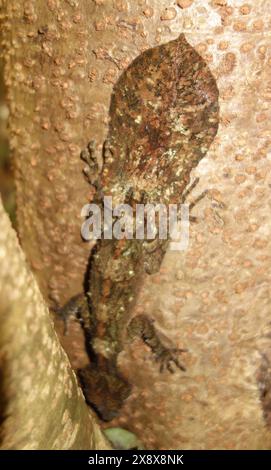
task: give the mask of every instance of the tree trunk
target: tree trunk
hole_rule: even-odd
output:
[[[1,203],[0,214],[0,251],[1,255],[0,276],[0,321],[1,325],[0,346],[1,368],[1,449],[60,449],[109,449],[108,445],[101,433],[93,415],[85,403],[74,373],[71,368],[67,357],[59,344],[54,328],[36,282],[27,265],[15,233]]]
[[[181,0],[169,2],[165,0],[95,0],[91,1],[57,0],[18,3],[14,0],[2,1],[5,13],[3,19],[6,62],[6,82],[9,89],[11,138],[16,174],[19,231],[22,245],[44,295],[59,303],[82,289],[90,247],[80,239],[80,209],[92,196],[90,188],[82,177],[78,154],[90,139],[95,139],[100,149],[106,134],[111,88],[124,69],[144,50],[177,38],[181,32],[207,62],[216,79],[220,95],[220,125],[218,134],[207,156],[192,175],[202,177],[197,191],[210,190],[197,212],[199,223],[190,227],[190,247],[183,253],[168,253],[159,274],[150,277],[134,311],[154,317],[176,346],[189,348],[187,374],[161,375],[139,339],[125,349],[119,364],[135,391],[126,402],[119,423],[138,433],[148,448],[271,448],[270,413],[270,298],[268,288],[271,279],[270,256],[269,190],[267,177],[270,171],[268,149],[271,139],[268,119],[270,96],[269,84],[270,58],[268,54],[268,4],[263,0],[254,5],[232,0],[228,6],[226,1]]]

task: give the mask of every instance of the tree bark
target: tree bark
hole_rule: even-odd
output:
[[[1,326],[0,345],[1,369],[1,449],[35,450],[42,449],[54,450],[75,449],[108,449],[109,447],[100,430],[94,416],[86,405],[74,373],[71,368],[66,355],[60,345],[47,309],[36,282],[30,271],[18,242],[17,237],[1,204],[0,213],[0,322]]]
[[[191,228],[189,249],[184,253],[168,254],[158,275],[152,276],[137,304],[135,313],[143,312],[156,320],[176,346],[189,348],[187,374],[161,375],[140,341],[134,341],[132,350],[128,345],[119,363],[123,372],[134,388],[134,394],[128,399],[119,423],[139,434],[147,448],[270,448],[270,301],[269,288],[271,279],[268,175],[270,171],[268,148],[271,138],[268,122],[270,98],[269,82],[270,60],[268,53],[270,27],[267,2],[262,0],[252,5],[233,0],[229,5],[223,1],[114,0],[25,2],[20,4],[14,0],[2,1],[5,14],[3,18],[6,64],[6,81],[9,89],[11,138],[16,176],[19,232],[23,247],[44,295],[60,303],[81,290],[90,249],[80,238],[80,209],[93,196],[82,176],[79,153],[90,139],[95,139],[100,149],[106,133],[111,88],[122,72],[143,50],[175,39],[181,32],[208,63],[217,80],[221,108],[219,132],[211,149],[194,174],[201,177],[198,193],[209,188],[210,197],[201,202],[197,214],[201,222]]]

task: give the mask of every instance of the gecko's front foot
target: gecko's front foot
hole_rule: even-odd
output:
[[[153,321],[145,315],[138,315],[132,319],[127,328],[130,339],[137,337],[141,337],[144,342],[149,346],[153,353],[155,357],[156,361],[160,363],[160,371],[163,372],[166,368],[169,372],[174,373],[173,363],[182,371],[186,371],[185,366],[178,360],[178,355],[182,353],[187,352],[187,349],[170,348],[165,346],[153,324]]]
[[[163,372],[166,368],[170,373],[174,373],[174,369],[173,364],[178,368],[183,371],[187,371],[183,364],[179,361],[178,356],[180,354],[188,351],[187,349],[167,348],[163,347],[159,352],[155,353],[155,355],[156,361],[160,363],[160,372]]]

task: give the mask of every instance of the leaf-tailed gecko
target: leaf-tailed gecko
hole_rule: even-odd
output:
[[[135,59],[122,74],[114,87],[111,99],[108,136],[103,148],[103,166],[100,172],[92,142],[82,153],[82,158],[89,164],[85,170],[89,181],[96,189],[95,203],[102,204],[103,195],[112,196],[113,204],[129,203],[133,208],[137,203],[170,204],[184,202],[191,171],[205,155],[217,132],[219,119],[218,92],[215,79],[206,63],[181,33],[177,39],[145,51]],[[118,370],[118,356],[127,340],[139,336],[151,349],[161,365],[161,369],[174,370],[173,364],[184,372],[185,368],[178,358],[179,351],[167,348],[157,333],[151,318],[143,314],[132,317],[131,313],[146,273],[151,274],[158,271],[167,247],[167,241],[157,239],[153,241],[132,239],[106,240],[102,238],[92,250],[87,291],[71,299],[62,310],[63,315],[76,314],[82,318],[92,357],[91,364],[78,372],[86,398],[104,420],[110,420],[117,415],[123,402],[131,393],[131,386]]]

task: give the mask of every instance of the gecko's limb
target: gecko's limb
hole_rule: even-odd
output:
[[[136,337],[140,337],[150,348],[154,354],[156,359],[160,364],[160,370],[161,372],[165,369],[174,374],[173,364],[182,371],[187,370],[184,366],[179,360],[177,356],[182,353],[187,351],[186,349],[182,349],[170,348],[166,347],[161,340],[158,333],[155,328],[152,320],[145,315],[138,315],[131,320],[127,328],[128,334],[131,340]]]
[[[199,182],[199,178],[197,177],[190,186],[186,189],[182,195],[181,200],[181,204],[185,203],[189,194],[193,191]],[[205,190],[190,203],[188,203],[189,205],[189,211],[191,212],[196,205],[207,195],[208,191],[209,190]],[[198,221],[198,218],[194,216],[189,215],[189,221],[193,223]]]
[[[189,205],[189,209],[190,211],[207,195],[208,191],[208,190],[203,191],[196,199],[194,199]]]
[[[180,203],[182,204],[185,203],[186,200],[189,194],[192,192],[199,182],[199,178],[197,177],[190,186],[188,186],[182,194]]]
[[[63,307],[56,310],[56,314],[63,320],[64,324],[64,334],[66,335],[68,332],[68,328],[69,322],[71,318],[75,318],[79,320],[83,325],[83,327],[87,335],[89,336],[91,335],[92,327],[89,311],[89,303],[87,298],[84,293],[80,293],[70,299]]]
[[[152,240],[148,240],[143,242],[144,257],[144,269],[147,274],[153,274],[159,271],[164,255],[167,249],[168,241],[161,240],[157,237]],[[196,178],[193,182],[184,192],[181,197],[181,204],[185,203],[188,196],[195,188],[199,182],[199,178]],[[189,204],[189,212],[205,197],[209,190],[205,190],[190,203]],[[189,221],[192,223],[198,222],[198,218],[189,214]]]

